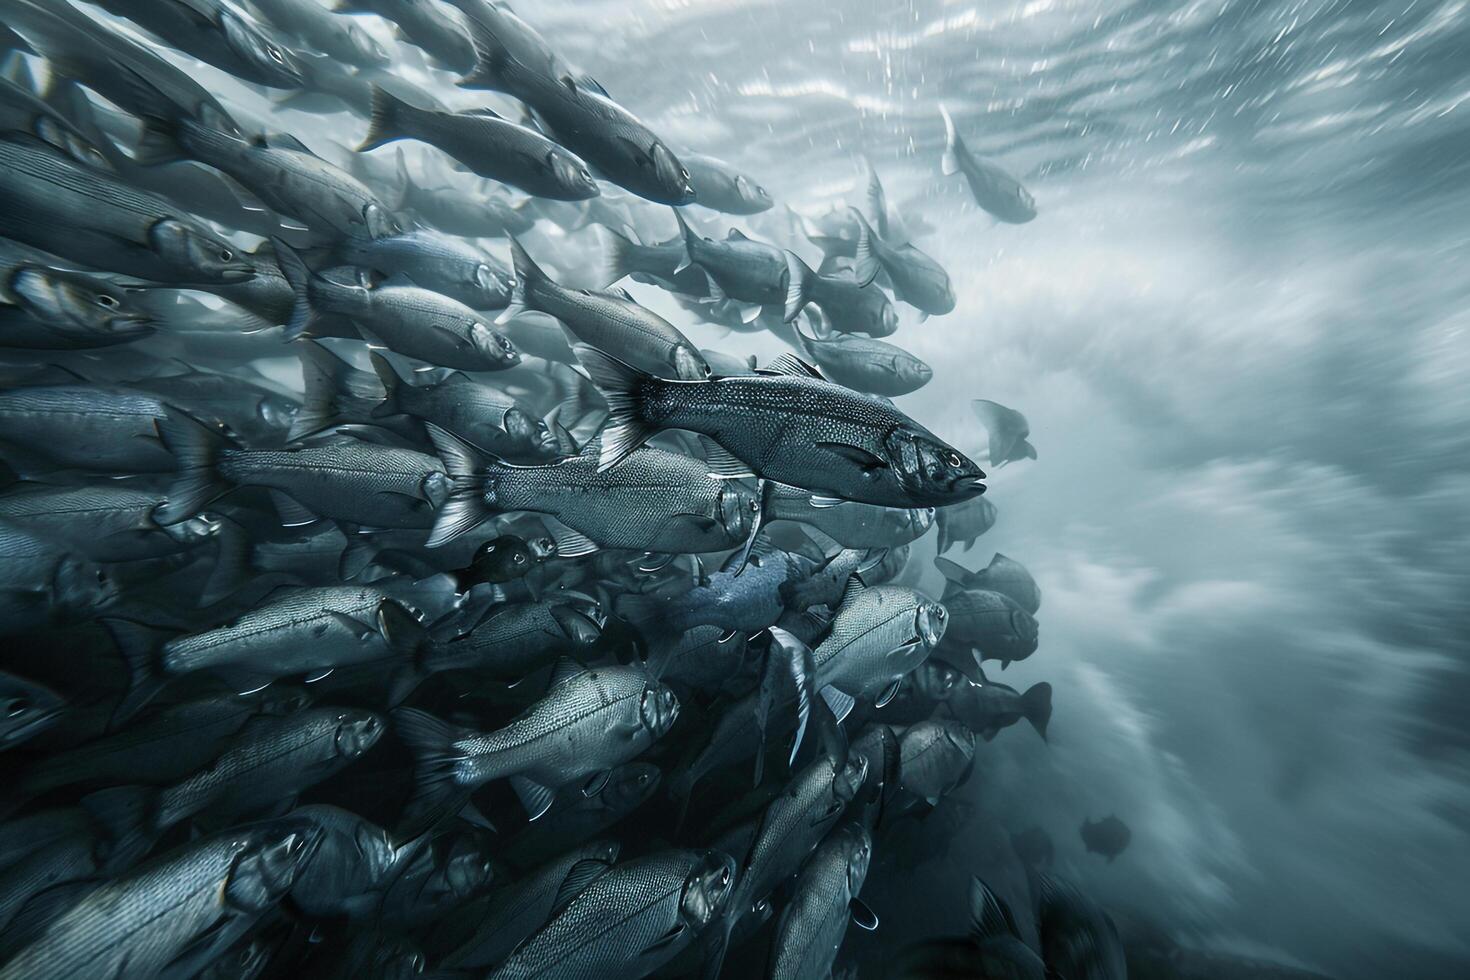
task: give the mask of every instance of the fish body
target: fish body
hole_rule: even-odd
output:
[[[800,980],[811,977],[828,976],[846,933],[849,921],[855,918],[866,928],[875,928],[877,923],[871,912],[857,902],[871,860],[872,842],[868,832],[858,825],[849,824],[835,832],[819,846],[798,878],[793,896],[778,920],[772,945],[767,975],[772,980]]]
[[[129,343],[153,334],[150,315],[130,299],[124,291],[95,276],[24,264],[6,271],[0,287],[0,342],[4,347],[43,350],[93,349]]]
[[[944,603],[950,614],[947,649],[978,653],[977,659],[1000,660],[1003,665],[1028,658],[1037,649],[1039,635],[1037,621],[1011,598],[998,592],[960,589],[947,591]]]
[[[439,641],[424,657],[429,670],[476,669],[496,679],[514,681],[552,663],[562,654],[575,654],[598,641],[602,631],[601,618],[590,603],[569,597],[525,603],[499,603],[461,633]]]
[[[895,333],[898,327],[897,313],[883,290],[873,283],[861,284],[851,272],[819,274],[810,280],[809,293],[811,301],[821,309],[831,330],[844,334],[861,333],[873,338],[887,337]]]
[[[1061,976],[1083,980],[1124,980],[1128,974],[1122,941],[1111,917],[1090,898],[1068,883],[1047,875],[1040,875],[1039,880],[1038,913],[1037,918],[1042,947],[1042,956],[1049,971]]]
[[[219,521],[203,516],[169,527],[158,524],[151,515],[167,499],[161,494],[118,481],[81,486],[59,487],[35,484],[12,488],[0,496],[0,520],[11,521],[67,543],[79,554],[98,562],[118,562],[160,557],[191,549],[214,537],[219,529]]]
[[[933,805],[950,793],[968,777],[974,758],[975,734],[961,723],[948,720],[926,720],[909,727],[901,737],[900,787],[907,792]]]
[[[168,411],[161,400],[141,393],[76,384],[11,388],[0,392],[0,442],[33,455],[58,468],[127,474],[168,472],[175,468],[172,458],[160,441],[155,424]]]
[[[315,0],[251,0],[251,4],[286,36],[299,39],[303,46],[325,54],[333,61],[368,68],[387,67],[391,62],[391,56],[351,17],[331,10]]]
[[[812,501],[813,493],[799,488],[776,484],[765,502],[765,520],[784,520],[798,522],[821,531],[845,548],[885,548],[903,545],[923,535],[935,520],[935,508],[897,508],[847,501],[831,506],[818,507]]]
[[[231,4],[217,0],[152,0],[144,4],[129,0],[100,0],[100,5],[111,13],[129,19],[171,46],[246,81],[274,88],[295,89],[303,85],[304,77],[296,54],[273,38],[257,23]]]
[[[689,263],[702,269],[707,276],[709,296],[717,303],[726,299],[757,306],[773,306],[782,309],[785,322],[794,319],[808,300],[809,281],[815,276],[794,253],[748,238],[733,227],[725,239],[719,240],[696,234],[676,211]]]
[[[938,553],[943,554],[956,545],[963,545],[963,550],[968,551],[977,539],[993,526],[997,518],[997,509],[991,501],[984,497],[976,497],[953,506],[941,508],[936,511],[936,520],[939,530]]]
[[[914,307],[926,316],[947,314],[955,308],[956,301],[949,275],[938,262],[911,244],[896,245],[885,241],[868,226],[866,219],[854,210],[860,231],[855,250],[854,273],[858,282],[869,283],[881,271],[886,275],[896,298]]]
[[[1016,224],[1026,223],[1034,219],[1037,213],[1034,198],[1020,182],[997,165],[975,155],[960,136],[948,111],[941,104],[940,108],[946,131],[946,145],[941,163],[942,172],[947,175],[958,173],[963,175],[974,199],[983,209],[1001,221]]]
[[[972,409],[987,431],[989,438],[989,455],[992,465],[998,467],[1012,461],[1037,458],[1035,447],[1029,443],[1028,438],[1030,434],[1029,423],[1023,414],[1018,411],[985,399],[971,401]]]
[[[1113,814],[1101,820],[1094,821],[1089,818],[1082,823],[1079,833],[1088,852],[1102,854],[1110,862],[1126,849],[1131,840],[1131,829]]]
[[[855,390],[877,395],[894,397],[910,393],[925,385],[932,379],[933,371],[927,363],[898,347],[880,340],[850,336],[808,337],[796,326],[795,333],[800,350],[830,379]]]
[[[501,309],[510,302],[510,272],[479,249],[458,237],[422,227],[373,239],[347,238],[338,243],[330,253],[333,263],[352,265],[372,270],[385,278],[402,277],[423,288],[442,294],[475,310]]]
[[[340,11],[374,13],[394,23],[400,37],[420,48],[450,71],[463,72],[470,70],[476,61],[474,47],[461,20],[446,6],[422,0],[350,0],[336,8]]]
[[[695,192],[694,201],[702,207],[730,214],[749,215],[769,210],[774,204],[769,192],[752,178],[737,171],[727,163],[707,155],[685,152],[678,157],[690,173],[689,181]]]

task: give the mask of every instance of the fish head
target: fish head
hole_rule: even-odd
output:
[[[936,660],[930,659],[916,669],[913,675],[915,686],[923,696],[931,700],[947,700],[959,685],[962,678],[959,672],[952,667]]]
[[[671,363],[676,379],[684,381],[703,381],[711,376],[712,370],[702,354],[694,347],[684,344],[678,344],[672,349]]]
[[[174,219],[169,218],[156,222],[148,231],[151,249],[164,261],[181,270],[186,270],[192,281],[203,283],[241,283],[253,278],[256,273],[247,255],[223,239]]]
[[[458,902],[470,898],[487,890],[495,878],[494,865],[478,833],[468,833],[459,836],[444,856],[436,875],[441,879],[445,891]]]
[[[557,454],[560,448],[558,440],[544,420],[535,417],[516,407],[506,410],[503,423],[506,431],[515,443],[526,447],[540,455],[549,457]]]
[[[251,913],[263,912],[276,904],[293,885],[298,874],[316,852],[324,836],[322,828],[303,820],[274,821],[234,840],[236,855],[223,886],[224,903],[234,908]]]
[[[227,47],[240,59],[252,65],[260,76],[267,78],[272,86],[283,88],[301,88],[306,80],[306,73],[298,56],[289,49],[270,38],[254,24],[239,16],[227,6],[219,6],[220,29]]]
[[[902,488],[918,502],[933,504],[948,504],[971,498],[985,492],[984,473],[972,460],[931,435],[905,426],[894,428],[884,440]]]
[[[487,299],[492,299],[497,303],[502,299],[508,297],[513,286],[513,280],[509,283],[494,269],[486,262],[477,263],[471,275],[469,285],[484,294]]]
[[[679,711],[679,702],[673,691],[665,685],[657,683],[650,683],[645,687],[640,707],[640,716],[644,726],[654,739],[660,738],[667,733],[677,719]]]
[[[452,482],[444,471],[436,469],[428,473],[421,481],[420,490],[424,499],[428,501],[434,509],[438,509],[448,500],[452,490]]]
[[[350,710],[339,713],[335,720],[336,725],[334,741],[337,755],[344,759],[354,759],[365,753],[375,745],[383,734],[384,726],[381,718],[375,713],[363,710]]]
[[[177,523],[164,526],[163,530],[169,537],[183,546],[192,548],[204,543],[219,534],[223,526],[223,519],[216,515],[208,513],[199,513]]]
[[[479,582],[502,583],[521,578],[529,571],[533,562],[533,556],[526,542],[522,539],[513,535],[505,535],[483,543],[476,551],[470,568]]]
[[[476,320],[470,324],[468,333],[471,345],[485,360],[496,368],[510,368],[520,363],[521,358],[511,341],[503,334],[493,329],[482,321]]]
[[[59,563],[54,574],[53,585],[53,596],[56,606],[62,611],[69,614],[88,614],[113,602],[119,595],[119,587],[102,565],[69,555]]]
[[[760,502],[756,493],[749,487],[738,481],[724,480],[720,482],[719,497],[717,503],[720,522],[728,538],[733,541],[742,541],[747,537],[760,510]]]
[[[349,18],[339,18],[333,20],[334,25],[339,19],[347,22],[338,26],[338,40],[353,52],[355,62],[366,63],[378,68],[385,68],[391,65],[393,60],[389,52],[369,33]]]
[[[915,388],[921,387],[929,382],[933,376],[933,371],[929,364],[918,358],[909,356],[898,358],[895,365],[896,372],[900,379],[908,386]]]
[[[632,763],[618,768],[611,773],[608,781],[599,795],[605,807],[616,813],[630,812],[649,798],[657,789],[661,781],[661,772],[658,767],[647,763]]]
[[[833,775],[832,792],[834,800],[846,807],[855,798],[867,780],[869,769],[868,757],[860,753],[850,753],[848,759],[841,770]]]
[[[582,200],[599,196],[600,188],[586,164],[581,160],[559,147],[547,150],[546,163],[558,185],[567,191],[572,200]]]
[[[763,210],[771,208],[774,202],[768,191],[761,185],[752,181],[744,175],[737,175],[735,182],[736,189],[741,199],[753,207],[757,207]]]
[[[657,182],[668,198],[668,203],[679,205],[694,202],[696,198],[696,193],[690,179],[690,174],[671,150],[660,141],[655,141],[649,152]]]
[[[284,397],[268,393],[260,399],[256,407],[257,417],[265,426],[274,431],[285,431],[289,429],[296,417],[299,408],[298,404]]]
[[[1009,617],[1011,629],[1014,635],[1025,643],[1033,645],[1039,641],[1039,630],[1037,620],[1023,609],[1011,602]]]
[[[707,851],[702,854],[686,879],[680,907],[683,918],[697,931],[705,926],[723,911],[735,886],[736,874],[736,863],[729,855],[716,851]]]
[[[61,697],[43,685],[11,674],[0,672],[0,747],[19,742],[56,717],[62,709],[64,703]]]
[[[600,639],[607,619],[598,602],[590,599],[573,599],[559,602],[550,608],[550,614],[561,628],[566,638],[576,646],[584,648],[594,646]]]
[[[919,604],[915,613],[915,631],[920,643],[926,651],[935,649],[947,629],[948,614],[943,604],[925,600]]]
[[[89,334],[106,336],[119,341],[141,338],[153,332],[152,317],[128,298],[127,293],[96,277],[33,266],[22,266],[10,279],[8,291],[17,302],[37,319]]]
[[[363,206],[362,213],[363,225],[370,239],[376,240],[380,238],[389,237],[402,231],[401,227],[397,219],[381,205],[375,202],[369,202]]]

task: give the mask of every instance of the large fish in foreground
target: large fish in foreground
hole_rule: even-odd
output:
[[[707,435],[736,458],[730,476],[751,474],[828,495],[835,501],[848,500],[905,508],[957,503],[985,492],[984,474],[973,462],[885,401],[828,382],[815,369],[789,354],[768,363],[759,377],[713,378],[707,381],[673,381],[653,377],[601,351],[578,344],[576,354],[608,401],[611,414],[602,438],[600,469],[611,468],[660,429],[685,429]]]

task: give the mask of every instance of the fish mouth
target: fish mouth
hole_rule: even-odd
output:
[[[960,485],[962,490],[972,491],[976,494],[984,494],[988,488],[983,476],[966,480]]]

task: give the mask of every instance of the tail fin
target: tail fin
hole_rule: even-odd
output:
[[[945,127],[945,147],[941,161],[941,172],[947,176],[953,175],[959,171],[959,153],[963,147],[963,143],[957,132],[953,119],[945,106],[941,103],[939,107]]]
[[[792,328],[799,351],[808,362],[816,364],[816,358],[809,344],[819,338],[815,336],[816,332],[814,324],[814,336],[810,339],[803,333],[798,321],[793,321]],[[809,312],[809,319],[814,319]]]
[[[599,226],[599,233],[604,245],[603,272],[602,278],[607,286],[634,272],[630,265],[630,257],[636,245],[626,236],[606,226]]]
[[[302,368],[304,394],[302,407],[293,421],[288,435],[294,440],[341,422],[358,420],[368,415],[377,417],[376,405],[379,401],[372,375],[359,370],[324,346],[313,340],[297,345]]]
[[[380,403],[371,410],[371,417],[379,418],[403,414],[399,401],[400,390],[405,383],[389,361],[374,351],[370,356],[370,363],[384,389],[384,396]]]
[[[697,238],[697,234],[691,229],[678,207],[672,209],[676,220],[681,240],[685,246],[685,255],[674,271],[675,276],[691,265],[693,261],[693,252],[689,245]]]
[[[486,489],[485,470],[499,462],[494,456],[473,446],[449,432],[431,423],[425,423],[426,430],[451,479],[452,487],[450,497],[438,510],[433,528],[426,542],[427,547],[434,548],[446,543],[467,532],[493,516],[491,496]]]
[[[158,825],[160,794],[157,788],[141,786],[122,786],[94,792],[80,800],[83,808],[98,826],[109,845],[106,861],[109,868],[125,869],[147,853],[164,829]]]
[[[1021,710],[1023,715],[1043,740],[1047,741],[1047,728],[1052,712],[1052,686],[1046,682],[1039,682],[1020,695]]]
[[[509,55],[501,41],[471,12],[462,18],[474,48],[476,64],[455,83],[460,88],[505,91],[505,84],[501,77],[501,65]]]
[[[356,152],[367,152],[399,139],[410,138],[404,127],[404,117],[418,111],[415,107],[393,95],[377,84],[372,84],[371,89],[371,107],[368,133],[361,144],[356,148]]]
[[[413,793],[405,809],[403,825],[398,829],[401,836],[412,839],[456,812],[468,799],[474,787],[462,786],[456,779],[458,765],[465,757],[454,748],[454,742],[466,732],[418,709],[398,708],[390,713],[397,736],[412,750],[416,763]]]
[[[1020,936],[1009,907],[978,877],[972,877],[969,898],[972,936],[979,941],[1005,936]]]
[[[311,324],[315,316],[310,301],[310,291],[313,274],[300,254],[283,241],[272,237],[272,243],[280,270],[292,289],[294,296],[292,310],[282,335],[288,340],[296,340]]]
[[[873,249],[873,233],[867,221],[856,208],[849,208],[850,211],[858,223],[859,232],[854,259],[854,275],[859,287],[866,287],[876,278],[880,270],[880,263]]]
[[[163,442],[176,458],[177,472],[166,500],[153,511],[153,519],[164,525],[172,525],[188,519],[209,503],[229,491],[232,485],[218,474],[215,468],[221,451],[238,447],[229,437],[176,408],[166,407],[164,418],[156,420],[156,427]]]
[[[510,303],[496,318],[495,323],[502,324],[531,309],[529,301],[529,291],[532,284],[546,281],[548,277],[536,264],[514,236],[508,236],[512,259],[514,283]]]
[[[886,238],[889,234],[888,208],[885,193],[878,174],[870,159],[865,156],[864,162],[868,175],[866,190],[866,203],[872,221],[877,227],[880,234]]]
[[[656,428],[643,419],[642,402],[646,389],[659,380],[587,344],[575,344],[572,350],[608,403],[609,415],[602,437],[598,470],[604,471],[614,466],[656,433]]]
[[[120,619],[102,619],[101,624],[111,637],[126,666],[129,678],[128,689],[114,711],[109,727],[116,727],[134,715],[151,700],[166,683],[159,661],[160,648],[171,634],[167,631],[136,621]]]
[[[784,305],[783,320],[788,323],[798,316],[809,300],[808,293],[811,281],[816,275],[799,256],[787,249],[784,253],[788,271],[788,287]]]

